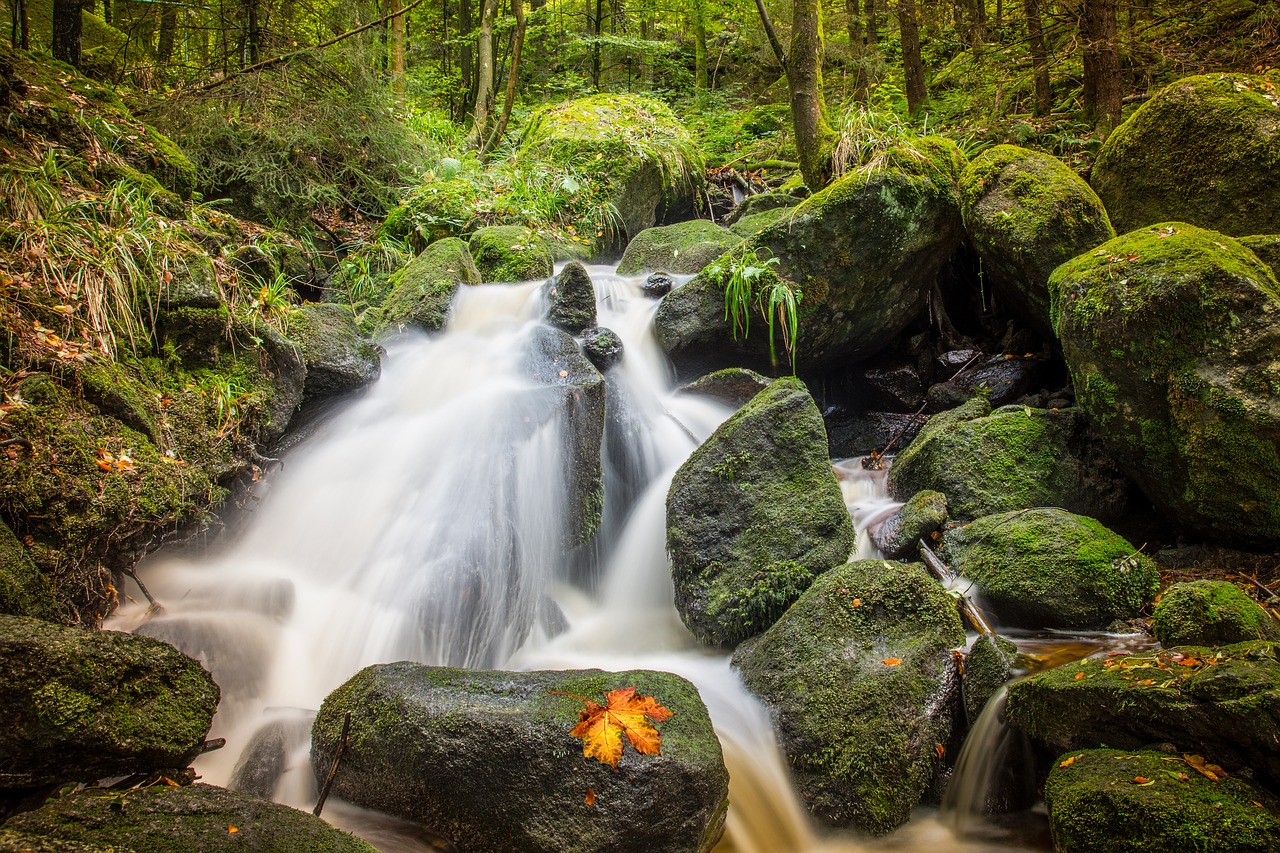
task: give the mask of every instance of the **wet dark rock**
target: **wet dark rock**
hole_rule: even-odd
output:
[[[950,382],[936,383],[928,388],[926,395],[927,408],[929,412],[938,413],[958,408],[978,396],[975,391],[964,389]]]
[[[48,581],[27,555],[22,544],[8,526],[0,520],[0,614],[29,617],[57,621],[58,609]]]
[[[623,341],[611,330],[604,327],[593,327],[583,332],[581,344],[583,351],[586,356],[599,371],[604,372],[622,360],[624,353]]]
[[[948,377],[954,374],[967,365],[980,361],[983,355],[981,350],[973,349],[950,350],[939,355],[936,359],[938,365],[948,372]]]
[[[870,530],[870,537],[877,548],[887,557],[895,559],[915,556],[918,552],[918,544],[921,539],[929,540],[931,535],[942,528],[949,516],[946,498],[942,493],[934,491],[923,491],[916,494],[884,522]]]
[[[889,366],[869,368],[860,372],[855,381],[866,389],[866,396],[861,402],[866,409],[900,412],[913,412],[919,409],[924,398],[925,388],[914,366],[905,364],[894,364]]]
[[[293,718],[273,720],[259,727],[245,746],[227,786],[231,790],[250,796],[271,800],[277,785],[286,770],[288,759],[291,753],[307,743],[312,721],[310,715],[300,714]]]
[[[1044,363],[1037,358],[994,356],[988,359],[977,361],[951,378],[948,384],[972,396],[981,394],[994,409],[1012,402],[1040,384]]]
[[[306,370],[304,396],[311,399],[321,399],[364,387],[377,379],[380,374],[382,349],[362,335],[349,309],[335,304],[309,303],[300,307],[289,328],[289,336],[298,342],[303,354]]]
[[[539,672],[467,671],[402,662],[364,668],[324,701],[313,728],[312,765],[319,777],[326,774],[338,745],[345,711],[352,711],[350,738],[332,794],[353,803],[420,822],[475,853],[644,850],[659,853],[702,853],[710,850],[721,835],[727,807],[728,774],[708,714],[694,685],[675,675],[653,671],[605,672],[598,670]],[[640,755],[627,744],[616,769],[583,757],[582,742],[569,735],[583,708],[582,696],[602,703],[608,691],[628,687],[653,696],[674,714],[657,725],[662,738],[661,755]]]
[[[772,380],[754,371],[743,368],[728,368],[705,375],[680,387],[677,393],[692,393],[708,396],[736,409],[740,408],[764,389],[768,387]]]
[[[872,451],[883,452],[890,443],[895,442],[890,452],[900,452],[907,448],[929,418],[925,415],[919,415],[885,412],[869,412],[857,413],[834,407],[823,414],[828,437],[830,458],[843,458],[869,455]]]
[[[980,634],[965,657],[963,672],[963,687],[966,718],[972,726],[994,694],[1011,679],[1018,652],[1017,646],[1011,641],[997,634]]]
[[[444,328],[453,299],[460,285],[478,285],[482,281],[466,243],[459,238],[450,237],[432,242],[408,264],[389,279],[390,286],[374,324],[376,331],[383,333],[393,331],[402,326],[411,326],[430,331]]]
[[[596,304],[594,287],[588,272],[580,262],[574,261],[567,264],[557,275],[546,282],[543,292],[548,305],[546,320],[549,324],[572,334],[580,334],[596,324]]]
[[[649,275],[641,287],[643,295],[649,298],[658,299],[669,293],[675,284],[671,276],[664,272],[656,272]]]

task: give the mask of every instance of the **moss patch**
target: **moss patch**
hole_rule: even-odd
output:
[[[389,288],[373,326],[377,331],[385,332],[409,324],[425,330],[439,330],[445,326],[454,295],[461,284],[477,285],[482,282],[466,243],[459,238],[448,238],[434,242],[406,266],[391,275],[388,279]]]
[[[1163,592],[1154,612],[1154,632],[1164,646],[1197,645],[1220,645],[1260,639],[1280,639],[1280,628],[1272,617],[1238,587],[1229,582],[1205,580],[1176,584]]]
[[[545,242],[531,229],[519,226],[493,226],[478,230],[470,238],[468,246],[482,281],[487,282],[519,282],[548,278],[553,272],[553,256]]]
[[[677,224],[646,229],[638,234],[629,242],[617,269],[619,275],[633,275],[645,271],[662,271],[678,274],[696,274],[731,247],[741,242],[741,238],[708,220],[697,219]]]

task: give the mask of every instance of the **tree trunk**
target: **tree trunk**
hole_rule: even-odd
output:
[[[695,89],[699,91],[706,91],[708,87],[708,74],[705,0],[692,0],[692,17],[695,54],[695,72],[694,79]]]
[[[167,5],[162,8],[159,27],[157,50],[157,58],[161,64],[168,63],[172,56],[174,46],[177,24],[177,6]]]
[[[113,23],[113,11],[112,0],[103,0],[103,18],[105,22],[109,24]],[[25,8],[25,0],[21,3]]]
[[[862,15],[859,0],[846,0],[846,12],[850,54],[854,72],[853,89],[854,100],[865,101],[868,84],[867,73],[865,61],[867,50],[865,39]]]
[[[405,19],[402,0],[389,0],[389,13],[396,16],[391,19],[390,71],[393,92],[398,100],[403,101],[405,97]]]
[[[763,0],[755,0],[757,10],[770,45],[784,73],[787,69],[787,58],[779,38],[775,30]]]
[[[497,9],[497,0],[485,0],[483,5],[477,43],[478,70],[477,77],[477,91],[474,112],[474,119],[470,142],[473,148],[480,148],[485,139],[488,129],[490,114],[494,98],[494,67],[493,30]]]
[[[247,17],[246,44],[248,52],[248,64],[252,65],[258,63],[260,56],[260,25],[258,11],[258,0],[247,0],[246,5]]]
[[[1084,0],[1081,26],[1084,73],[1083,87],[1085,112],[1104,136],[1117,126],[1120,120],[1122,101],[1122,88],[1117,36],[1116,0]]]
[[[592,46],[592,64],[591,77],[593,88],[598,91],[600,87],[601,65],[601,47],[599,39],[602,33],[603,0],[596,0],[593,22],[593,35],[595,39]]]
[[[824,56],[820,0],[794,0],[792,33],[787,72],[794,131],[802,176],[810,189],[816,192],[828,183],[832,174],[831,156],[837,137],[824,118],[822,95],[822,65]]]
[[[900,28],[907,101],[910,113],[914,116],[927,96],[920,46],[917,13],[914,0],[898,0],[897,8]]]
[[[865,0],[866,44],[873,46],[878,45],[878,21],[876,15],[876,0]]]
[[[470,35],[473,25],[472,17],[471,0],[459,0],[459,28],[458,37],[461,41],[460,57],[461,67],[461,88],[464,95],[464,101],[471,100],[471,94],[474,89],[474,54],[470,39]],[[457,118],[460,124],[465,116],[465,103],[459,107]]]
[[[488,155],[496,146],[505,132],[513,106],[517,88],[519,67],[526,30],[526,23],[523,5],[523,0],[512,0],[512,8],[516,23],[514,32],[510,66],[507,77],[503,108],[496,126],[482,149],[482,156]]]
[[[52,29],[51,52],[56,59],[78,67],[81,61],[82,40],[82,0],[53,0],[52,11]]]
[[[1038,0],[1022,0],[1028,29],[1028,43],[1034,71],[1035,87],[1035,115],[1040,116],[1048,116],[1052,107],[1047,52],[1043,36],[1041,14]]]

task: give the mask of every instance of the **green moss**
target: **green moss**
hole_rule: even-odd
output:
[[[468,246],[481,280],[487,282],[520,282],[546,278],[553,274],[553,261],[551,252],[544,241],[531,229],[518,226],[493,226],[478,230],[471,236]]]
[[[1280,630],[1271,616],[1233,583],[1205,580],[1174,585],[1164,592],[1154,611],[1154,633],[1165,646],[1196,645],[1221,645],[1257,639],[1280,639]]]
[[[466,243],[456,238],[447,238],[433,243],[406,266],[390,276],[388,280],[389,288],[376,324],[380,331],[392,330],[402,325],[411,325],[428,330],[438,330],[444,327],[453,298],[460,284],[479,285],[481,280]]]
[[[58,616],[58,609],[47,580],[27,556],[22,545],[7,525],[0,521],[0,614],[56,620]]]
[[[164,186],[183,199],[189,199],[197,184],[196,168],[182,151],[172,140],[149,125],[143,125],[145,133],[141,162],[135,163],[137,167],[153,176]]]
[[[629,242],[617,269],[619,275],[633,275],[641,272],[658,270],[678,274],[694,274],[722,255],[727,249],[741,242],[741,238],[708,220],[697,219],[672,225],[645,229]]]
[[[755,236],[765,229],[780,222],[784,222],[790,215],[792,208],[788,207],[777,207],[742,216],[730,226],[729,230],[734,234],[745,239]]]

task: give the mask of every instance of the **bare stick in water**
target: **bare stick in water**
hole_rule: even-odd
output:
[[[919,545],[921,555],[925,563],[937,576],[944,585],[949,584],[954,578],[954,574],[936,555],[924,540],[920,540]],[[975,630],[982,634],[990,636],[995,633],[980,611],[967,596],[962,593],[959,599],[960,605],[963,613]]]
[[[351,712],[344,712],[344,720],[338,747],[333,761],[320,792],[318,800],[313,810],[313,815],[320,816],[321,811],[328,796],[348,741],[351,718]]]

